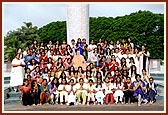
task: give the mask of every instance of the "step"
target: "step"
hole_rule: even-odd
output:
[[[8,94],[10,90],[9,88],[4,88],[4,99],[6,99],[10,96]]]
[[[6,80],[10,80],[10,77],[4,77],[4,82]]]
[[[16,92],[12,91],[8,93],[8,94],[10,98],[13,97],[18,97],[19,98],[20,97],[22,93],[20,92]]]
[[[10,84],[10,80],[6,80],[5,79],[4,84]]]
[[[21,102],[20,98],[18,97],[11,97],[9,98],[4,101],[4,104],[20,104]]]
[[[164,98],[164,96],[156,96],[156,100],[163,100]]]

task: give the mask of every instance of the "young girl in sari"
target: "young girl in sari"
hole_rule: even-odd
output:
[[[145,83],[141,80],[141,75],[137,74],[135,77],[136,79],[137,80],[133,82],[133,88],[134,92],[133,96],[138,97],[138,106],[140,106],[142,101],[146,102],[145,103],[146,105],[148,101],[147,100],[145,95],[146,89]]]
[[[123,90],[124,90],[125,103],[128,104],[128,100],[130,99],[130,103],[133,104],[134,100],[133,95],[133,85],[131,81],[131,78],[129,77],[128,76],[126,82],[124,82]]]
[[[113,86],[111,82],[110,84],[110,78],[106,77],[105,80],[104,86],[105,100],[105,104],[110,104],[108,103],[113,104],[114,103],[114,99],[113,92],[114,86]],[[110,98],[110,103],[109,101]]]
[[[156,91],[157,86],[154,82],[154,81],[153,77],[150,77],[149,79],[149,83],[147,85],[147,92],[149,100],[149,104],[153,104],[156,100],[157,90]]]
[[[40,92],[41,94],[40,90],[40,86],[37,82],[36,80],[33,80],[31,87],[33,87],[30,89],[32,89],[31,93],[32,92],[33,101],[33,105],[40,105]]]
[[[20,89],[20,90],[22,93],[22,102],[24,106],[31,105],[32,103],[31,92],[30,94],[31,90],[31,85],[30,85],[28,80],[26,79],[24,79],[23,87],[22,85]]]
[[[47,81],[47,79],[43,79],[43,81],[40,87],[41,92],[40,97],[40,103],[41,105],[45,103],[48,103],[50,98],[49,89]]]
[[[54,100],[56,104],[58,102],[58,96],[59,96],[58,87],[59,86],[59,81],[58,81],[58,78],[56,78],[54,77],[49,85],[49,91],[50,91],[50,103],[53,105],[54,104]],[[56,100],[56,101],[55,100]]]

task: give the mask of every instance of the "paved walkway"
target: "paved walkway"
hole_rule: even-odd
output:
[[[91,106],[81,105],[72,106],[62,105],[50,105],[46,104],[41,106],[24,106],[20,104],[16,105],[6,105],[5,103],[4,107],[4,111],[21,111],[19,112],[24,111],[22,112],[29,111],[40,111],[38,112],[45,111],[65,111],[63,112],[68,111],[81,111],[85,112],[92,111],[109,111],[113,112],[120,111],[142,111],[144,112],[149,111],[147,112],[152,111],[164,111],[164,101],[162,100],[158,100],[157,102],[152,105],[146,104],[148,105],[144,105],[142,104],[141,106],[137,106],[137,104],[136,103],[132,104],[120,104],[114,105],[116,104],[110,105],[89,105]]]

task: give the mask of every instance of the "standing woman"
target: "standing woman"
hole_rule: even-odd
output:
[[[93,54],[94,49],[98,47],[94,44],[94,40],[91,40],[91,42],[89,46],[88,47],[88,61],[91,61],[91,58]]]
[[[144,69],[146,69],[147,72],[149,72],[149,60],[150,54],[146,49],[144,45],[142,45],[142,50],[143,51],[139,52],[140,56],[140,70],[141,74],[140,72],[141,76],[142,74],[141,70]]]
[[[135,63],[135,65],[137,69],[137,74],[140,74],[140,68],[139,70],[140,66],[139,68],[140,65],[139,60],[140,56],[139,53],[138,48],[135,48],[134,55],[133,56]]]
[[[129,75],[131,76],[131,80],[132,82],[136,81],[135,77],[137,73],[137,69],[135,65],[132,65],[131,68],[131,73]]]
[[[80,55],[83,55],[83,43],[81,42],[81,38],[78,38],[76,45],[76,47],[77,51],[75,52],[80,51]]]
[[[20,55],[18,52],[12,62],[12,68],[11,75],[10,86],[14,87],[14,91],[18,91],[19,86],[23,85],[24,73],[24,68],[23,67],[25,66],[25,62],[24,64],[23,60],[20,59]]]
[[[133,88],[134,92],[133,96],[136,97],[138,97],[138,106],[140,106],[142,101],[146,102],[145,103],[146,105],[148,101],[147,100],[145,96],[146,88],[145,84],[141,79],[141,75],[137,74],[136,75],[135,79],[136,77],[136,81],[133,82]]]
[[[114,55],[112,55],[111,58],[111,62],[108,63],[109,69],[109,70],[112,74],[113,76],[114,74],[114,70],[115,66],[119,67],[119,63],[115,61],[117,60],[116,59]]]

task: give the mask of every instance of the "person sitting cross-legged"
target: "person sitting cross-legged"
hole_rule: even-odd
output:
[[[76,84],[76,93],[77,101],[77,105],[79,103],[80,105],[81,101],[81,97],[82,99],[82,104],[85,105],[86,103],[86,99],[88,88],[87,90],[87,85],[88,84],[84,83],[84,79],[82,78],[80,78],[79,81],[80,82]]]

